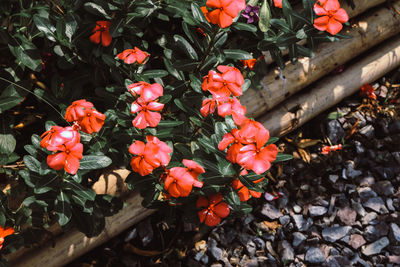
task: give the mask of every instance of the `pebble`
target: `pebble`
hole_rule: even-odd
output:
[[[294,204],[293,209],[295,213],[300,213],[302,209],[299,205],[295,205]]]
[[[358,170],[355,169],[355,162],[350,160],[345,162],[346,172],[346,176],[353,179],[358,176],[362,175],[362,171]]]
[[[286,265],[290,262],[294,260],[294,251],[290,244],[290,243],[285,240],[284,239],[281,243],[280,241],[280,246],[282,249],[282,254],[281,259],[284,264],[285,265]]]
[[[334,227],[328,227],[322,230],[322,236],[324,239],[325,240],[330,242],[334,242],[344,237],[349,233],[352,228],[353,227],[347,226],[336,226]]]
[[[333,174],[329,175],[329,178],[332,183],[336,183],[339,178],[339,176],[337,175],[331,175]]]
[[[338,144],[345,136],[345,132],[342,127],[339,121],[336,120],[332,120],[328,122],[327,127],[327,133],[328,137],[331,141],[334,144]]]
[[[261,214],[267,217],[272,220],[278,219],[279,218],[284,215],[276,208],[276,207],[271,204],[267,203],[265,203],[262,208],[261,210]]]
[[[326,214],[327,210],[327,208],[322,206],[311,206],[308,211],[310,216],[313,217],[321,216],[325,214]]]
[[[390,181],[386,180],[382,181],[380,181],[373,185],[372,188],[375,192],[379,195],[387,196],[395,194],[394,193],[394,188]]]
[[[355,223],[357,215],[357,212],[349,207],[347,205],[346,207],[340,208],[337,213],[337,215],[342,222],[347,225],[352,225]]]
[[[366,241],[363,237],[362,235],[358,234],[354,234],[350,236],[349,246],[350,245],[355,249],[357,249],[362,246],[366,243]]]
[[[362,219],[362,224],[366,225],[367,224],[371,224],[369,223],[377,218],[377,213],[373,212],[369,212],[371,213],[367,213]]]
[[[294,247],[298,247],[303,241],[307,239],[305,235],[300,232],[297,232],[293,233],[293,240],[292,244]]]
[[[307,231],[312,224],[312,222],[311,218],[308,218],[306,221],[303,216],[304,215],[300,215],[296,214],[292,216],[294,220],[296,226],[299,231]]]
[[[250,256],[251,257],[253,257],[255,255],[256,251],[256,244],[251,240],[249,240],[246,245],[246,249]]]
[[[374,127],[371,125],[367,125],[365,126],[359,130],[359,132],[360,134],[365,136],[368,139],[372,139],[374,136]]]
[[[373,197],[377,197],[377,194],[369,187],[360,187],[362,188],[357,188],[357,191],[361,199],[368,199]]]
[[[384,202],[381,197],[372,197],[374,198],[370,198],[365,202],[363,204],[364,207],[371,209],[382,214],[384,214],[388,213],[388,209],[386,207]]]
[[[356,149],[356,153],[359,154],[361,154],[365,153],[366,149],[364,147],[361,143],[362,142],[356,141],[354,143]]]
[[[400,228],[397,224],[393,223],[391,223],[390,226],[390,236],[393,242],[400,244]]]
[[[308,249],[305,256],[305,260],[310,263],[313,264],[323,263],[325,261],[325,257],[324,255],[319,248],[315,247],[312,247]]]
[[[281,223],[284,227],[285,226],[290,222],[290,217],[289,215],[285,215],[279,218],[280,225]]]
[[[374,255],[380,253],[382,249],[383,249],[390,244],[389,239],[386,237],[382,237],[382,238],[370,244],[363,247],[362,250],[361,250],[364,255],[369,256]]]

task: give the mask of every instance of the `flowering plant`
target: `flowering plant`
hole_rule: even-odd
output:
[[[89,236],[96,236],[104,227],[104,218],[117,212],[124,206],[120,198],[95,193],[91,187],[106,168],[128,168],[132,171],[126,181],[130,189],[141,191],[145,207],[162,207],[171,214],[183,214],[186,220],[211,226],[218,224],[224,218],[250,212],[251,206],[245,202],[251,197],[259,198],[267,181],[265,176],[273,163],[291,158],[278,152],[277,139],[269,136],[268,127],[246,116],[246,107],[240,103],[240,97],[249,87],[258,88],[265,66],[261,52],[268,50],[280,67],[285,67],[281,50],[288,49],[290,58],[294,63],[299,55],[310,56],[317,41],[332,40],[346,18],[335,0],[314,1],[304,0],[300,10],[294,10],[288,0],[270,2],[266,1],[222,0],[154,0],[132,1],[128,0],[88,1],[59,0],[55,1],[6,1],[0,5],[0,16],[3,23],[0,29],[0,47],[9,53],[1,60],[4,67],[0,71],[0,85],[5,89],[0,96],[0,172],[13,186],[8,190],[0,191],[0,226],[8,233],[0,253],[10,252],[22,245],[32,245],[50,224],[57,222],[65,229],[75,227]],[[297,44],[300,39],[307,39],[307,47]],[[316,15],[322,16],[314,23]]]

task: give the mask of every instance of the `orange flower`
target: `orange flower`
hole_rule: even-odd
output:
[[[211,8],[216,8],[210,12],[205,12],[204,7],[202,10],[206,17],[210,22],[214,24],[218,24],[221,28],[225,28],[229,26],[233,23],[233,19],[245,8],[245,0],[207,0],[206,5]]]
[[[104,125],[104,121],[106,117],[105,115],[99,112],[94,108],[92,103],[82,99],[73,102],[66,110],[65,119],[69,122],[76,121],[80,127],[80,130],[86,133],[90,134],[94,132],[99,132],[103,125]]]
[[[338,144],[340,145],[328,146],[326,146],[322,147],[321,155],[322,154],[328,154],[333,151],[341,150],[343,148],[342,144]]]
[[[275,7],[282,8],[282,0],[274,0],[274,5]]]
[[[239,96],[242,95],[242,91],[241,87],[244,83],[244,79],[241,73],[237,68],[233,67],[220,65],[216,68],[222,73],[218,73],[212,70],[209,71],[208,75],[203,78],[202,88],[204,91],[208,90],[216,99],[221,98],[225,98],[230,97],[231,93],[235,96]]]
[[[50,151],[55,151],[59,150],[63,148],[63,145],[72,145],[80,142],[80,135],[78,131],[73,127],[68,127],[52,126],[51,129],[45,132],[41,135],[42,141],[41,139],[40,146],[43,148],[45,148]]]
[[[257,59],[256,59],[252,58],[254,59],[245,60],[241,60],[242,63],[245,68],[247,67],[251,70],[253,70],[256,62],[257,62]]]
[[[376,100],[377,98],[376,94],[374,93],[375,89],[372,85],[368,84],[364,84],[361,88],[361,90],[360,95],[365,96],[371,99]]]
[[[242,184],[240,180],[239,179],[235,179],[232,183],[232,187],[237,190],[238,190],[238,194],[241,202],[247,201],[250,197],[250,195],[254,197],[255,198],[260,198],[262,194],[261,192],[253,191],[255,190],[250,190]],[[252,181],[256,184],[262,181],[265,178],[261,178],[261,179],[254,181]]]
[[[0,250],[2,249],[4,241],[4,238],[7,236],[14,234],[14,232],[15,232],[13,228],[8,228],[4,229],[4,228],[0,226]]]
[[[152,112],[155,111],[161,111],[165,105],[155,101],[149,102],[142,100],[142,98],[138,98],[131,106],[131,113],[134,114],[138,112],[139,112],[135,118],[132,122],[133,126],[139,129],[144,129],[149,126],[152,127],[156,127],[159,123],[161,119],[161,114],[157,112]]]
[[[73,175],[78,171],[80,165],[79,161],[83,156],[83,146],[81,143],[77,143],[73,144],[69,143],[62,146],[57,150],[61,151],[61,152],[47,156],[47,163],[49,167],[56,170],[60,170],[64,168],[65,171]]]
[[[340,32],[342,28],[342,23],[348,22],[349,18],[348,15],[344,9],[340,8],[340,4],[338,0],[318,0],[314,6],[314,11],[317,16],[321,16],[314,20],[314,27],[321,31],[326,31],[333,35],[334,35]]]
[[[112,39],[109,33],[109,29],[111,25],[112,24],[108,21],[97,21],[96,24],[95,28],[92,31],[93,34],[90,36],[90,40],[94,43],[98,44],[101,42],[104,47],[110,46]]]
[[[237,98],[233,97],[234,98],[229,98],[225,100],[223,104],[218,105],[218,115],[224,117],[228,115],[232,115],[232,117],[236,125],[240,125],[246,121],[247,119],[245,116],[246,111],[246,107],[241,105],[240,101]]]
[[[204,223],[209,226],[214,226],[220,223],[221,219],[226,217],[229,215],[230,211],[229,207],[227,203],[222,201],[223,199],[222,194],[218,193],[207,198],[203,196],[199,197],[196,204],[197,208],[205,208],[197,212],[201,223],[205,222]]]
[[[118,58],[122,60],[127,64],[132,64],[136,62],[140,64],[144,63],[146,59],[151,55],[143,51],[136,47],[133,48],[135,49],[127,49],[117,55]]]
[[[226,159],[233,163],[236,163],[236,159],[238,154],[240,150],[246,142],[240,135],[238,129],[233,129],[231,132],[224,135],[221,141],[218,145],[218,149],[222,151],[226,149],[229,145],[232,145],[228,148],[227,152]]]

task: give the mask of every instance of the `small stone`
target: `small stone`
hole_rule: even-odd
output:
[[[327,211],[327,208],[322,206],[311,206],[308,211],[311,217],[315,217],[324,215]]]
[[[223,253],[222,249],[219,248],[215,246],[213,246],[209,248],[209,252],[210,251],[212,256],[218,261],[222,259],[222,255]]]
[[[387,208],[391,211],[395,211],[395,207],[393,205],[393,199],[389,198],[386,199],[386,204]]]
[[[388,257],[390,263],[399,264],[400,264],[400,256],[394,255],[392,255]]]
[[[375,184],[375,180],[374,177],[370,176],[367,176],[363,178],[360,181],[360,186],[370,186],[374,184]]]
[[[393,223],[391,223],[390,226],[390,237],[392,240],[394,242],[399,244],[400,242],[400,228],[397,224]]]
[[[246,249],[249,254],[250,257],[253,257],[255,255],[256,251],[256,244],[251,240],[249,240],[246,245]]]
[[[340,208],[337,213],[337,215],[342,222],[347,225],[353,225],[355,222],[357,216],[357,212],[349,207],[347,205],[346,207]]]
[[[359,121],[358,126],[360,127],[364,127],[366,124],[366,120],[364,116],[362,116],[364,115],[359,112],[361,111],[357,111],[352,114],[354,118],[358,119]]]
[[[377,217],[377,213],[373,212],[371,212],[367,214],[362,218],[362,223],[363,225],[370,224],[370,222],[376,219]]]
[[[360,198],[365,199],[374,198],[372,197],[377,197],[377,194],[369,187],[360,187],[362,188],[357,188],[357,191],[360,197]]]
[[[350,245],[355,249],[357,249],[362,246],[366,243],[366,241],[363,237],[363,236],[358,234],[354,234],[350,236],[350,238],[349,245]]]
[[[303,216],[304,215],[300,215],[296,214],[292,216],[294,220],[296,226],[299,231],[307,231],[312,224],[312,222],[311,218],[308,218],[308,220],[305,220]]]
[[[281,223],[284,227],[285,226],[290,222],[290,217],[289,215],[285,215],[279,218],[280,225]]]
[[[394,188],[391,183],[390,181],[386,180],[382,181],[380,181],[373,185],[372,188],[376,193],[380,195],[389,196],[394,194]]]
[[[224,266],[220,263],[214,263],[209,266],[211,267],[222,267]]]
[[[358,154],[362,154],[366,152],[364,151],[366,151],[364,147],[361,143],[362,142],[356,141],[354,141],[355,149],[356,147],[356,153]]]
[[[268,203],[265,203],[262,208],[261,213],[263,215],[267,217],[272,220],[280,218],[280,217],[284,215],[274,206]]]
[[[325,240],[330,242],[334,242],[344,237],[349,233],[352,228],[349,226],[336,226],[334,227],[329,227],[322,230],[322,235]]]
[[[364,207],[371,209],[382,214],[384,214],[388,213],[388,209],[387,209],[383,200],[379,197],[372,197],[374,198],[370,198],[365,202],[363,204]]]
[[[302,209],[299,205],[295,205],[294,204],[293,209],[295,213],[300,213]]]
[[[290,244],[285,240],[281,242],[280,245],[282,249],[282,255],[281,259],[284,264],[285,265],[294,260],[294,251]]]
[[[294,237],[292,244],[294,247],[298,247],[305,239],[306,241],[306,236],[300,232],[296,232],[294,233],[293,234],[293,239]]]
[[[359,130],[359,132],[360,134],[365,136],[368,139],[372,139],[374,136],[374,127],[371,125],[367,125],[365,126]]]
[[[305,260],[310,263],[313,264],[323,263],[325,261],[325,257],[324,255],[319,248],[315,247],[312,247],[308,249],[305,256]]]
[[[335,144],[336,144],[345,137],[345,132],[342,127],[339,121],[335,120],[332,120],[328,122],[327,129],[327,133],[328,137],[334,145]]]
[[[362,175],[362,172],[360,170],[356,170],[354,161],[353,161],[350,160],[345,162],[346,172],[346,176],[353,179],[358,176]]]
[[[337,175],[329,175],[329,178],[332,183],[336,183],[339,178],[339,176]]]
[[[376,241],[375,242],[365,246],[361,250],[364,255],[369,256],[373,255],[378,254],[380,253],[382,249],[383,249],[390,244],[389,239],[386,237],[384,237]]]

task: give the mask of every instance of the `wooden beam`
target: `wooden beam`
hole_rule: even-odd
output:
[[[392,70],[400,66],[400,36],[397,36],[379,46],[359,61],[352,65],[340,74],[329,76],[317,82],[311,89],[295,95],[270,112],[262,116],[259,120],[270,132],[272,136],[282,136],[302,125],[322,112],[328,109],[338,103],[346,97],[357,92],[363,84],[370,83],[376,80]]]
[[[286,79],[280,79],[279,74],[276,69],[269,72],[261,82],[262,88],[258,90],[249,89],[241,98],[241,103],[247,107],[247,115],[251,117],[258,117],[292,95],[296,92],[301,90],[322,77],[330,73],[339,66],[344,64],[365,51],[400,32],[400,16],[394,9],[400,9],[400,0],[397,0],[391,4],[393,8],[383,7],[368,12],[357,18],[357,22],[351,28],[344,32],[353,38],[348,39],[344,39],[339,42],[321,44],[313,58],[301,58],[297,64],[288,64],[283,71],[283,75]]]

